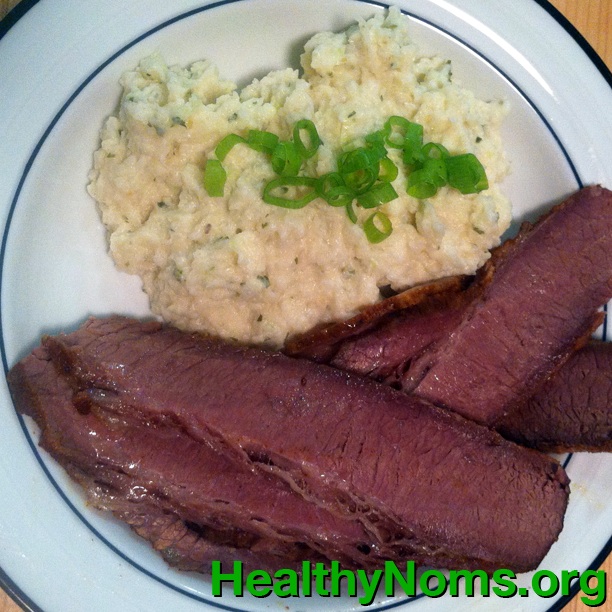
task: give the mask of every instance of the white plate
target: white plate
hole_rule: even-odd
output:
[[[140,315],[147,313],[147,303],[136,278],[117,273],[107,255],[103,230],[94,205],[84,190],[102,119],[113,111],[119,96],[118,76],[156,48],[173,64],[208,58],[217,63],[223,75],[244,84],[274,68],[295,65],[299,46],[316,31],[342,28],[355,19],[382,10],[382,4],[348,0],[242,0],[210,2],[199,0],[43,0],[25,3],[29,9],[0,39],[0,211],[3,228],[1,251],[1,351],[5,371],[37,343],[41,333],[74,327],[88,315],[118,312]],[[423,49],[452,57],[455,75],[482,96],[508,97],[513,107],[504,132],[514,171],[503,187],[512,200],[517,220],[539,213],[581,185],[600,183],[612,188],[612,124],[603,109],[612,109],[611,75],[535,0],[490,3],[479,0],[396,0],[396,4],[411,16],[413,36]],[[297,599],[211,598],[207,579],[170,570],[148,547],[121,525],[86,508],[79,492],[49,458],[38,450],[29,424],[15,414],[3,376],[0,382],[0,583],[28,608],[50,612],[160,610],[187,611],[214,608],[228,610],[361,610],[356,599]],[[596,566],[612,548],[612,456],[579,454],[570,458],[567,469],[574,483],[564,531],[540,567],[557,572]],[[528,598],[504,600],[488,598],[378,599],[375,609],[442,610],[557,610],[566,600],[532,595]],[[529,585],[530,575],[520,577],[520,586]]]

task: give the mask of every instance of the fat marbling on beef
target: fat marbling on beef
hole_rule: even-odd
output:
[[[133,423],[138,436],[146,436],[145,430],[163,428],[170,436],[175,428],[260,479],[265,477],[289,486],[302,501],[354,525],[373,547],[391,551],[391,558],[403,558],[438,567],[529,570],[537,567],[561,530],[569,492],[567,476],[556,460],[506,441],[494,432],[382,384],[326,366],[266,351],[229,344],[159,325],[117,317],[101,320],[92,319],[74,333],[43,340],[57,377],[71,385],[74,420],[93,416],[106,423]],[[67,432],[66,440],[53,434],[45,438],[46,400],[33,410],[31,394],[22,391],[30,377],[28,357],[12,370],[9,380],[19,409],[38,418],[47,448],[70,448],[56,453],[61,463],[83,467],[70,454],[78,445]],[[145,452],[136,468],[143,470],[141,481],[151,481],[146,470],[158,470]],[[181,518],[183,502],[171,502],[173,511]],[[204,503],[201,520],[205,526],[210,504]],[[201,521],[191,513],[183,519],[194,525]],[[119,456],[120,466],[131,460],[126,456]],[[129,436],[121,453],[130,451]],[[94,462],[87,470],[95,473],[99,466]],[[314,548],[317,537],[305,538]],[[148,495],[147,504],[161,495]],[[103,465],[104,479],[112,481]]]

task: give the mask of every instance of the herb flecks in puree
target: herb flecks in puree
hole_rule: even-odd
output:
[[[168,67],[158,54],[142,60],[138,68],[122,75],[123,95],[118,113],[107,120],[101,132],[101,145],[95,156],[89,189],[98,203],[109,238],[110,252],[119,269],[141,276],[154,313],[182,329],[197,330],[253,344],[282,345],[286,338],[323,322],[345,318],[380,298],[380,286],[398,290],[444,276],[472,273],[484,263],[511,221],[510,205],[498,187],[509,168],[501,145],[500,126],[507,111],[504,101],[482,101],[453,79],[449,59],[422,55],[409,36],[410,21],[393,8],[338,33],[320,32],[307,42],[301,60],[302,70],[276,70],[239,91],[234,83],[222,79],[210,61],[197,62],[188,67]],[[483,168],[473,193],[463,193],[451,183],[453,158],[475,157]],[[392,128],[377,167],[362,156],[382,151],[375,142],[390,120]],[[391,145],[421,138],[415,152],[425,156],[411,160],[409,147]]]

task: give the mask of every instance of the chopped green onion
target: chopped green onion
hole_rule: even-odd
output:
[[[423,152],[423,148],[419,145],[412,144],[407,142],[404,147],[403,151],[402,156],[403,163],[407,166],[408,170],[412,170],[419,166],[423,162],[424,158]]]
[[[215,155],[219,161],[223,161],[231,149],[237,144],[242,143],[246,143],[246,140],[242,137],[236,134],[229,134],[220,141],[217,145],[215,149]]]
[[[383,212],[377,211],[366,219],[363,226],[364,231],[369,242],[375,244],[385,240],[392,232],[392,224],[389,218]]]
[[[437,192],[439,187],[435,184],[423,169],[413,171],[408,177],[407,182],[407,193],[411,196],[417,199],[426,199],[434,196]]]
[[[392,182],[397,178],[398,174],[398,169],[391,159],[385,157],[380,160],[379,169],[378,180],[388,182]]]
[[[329,189],[323,198],[330,206],[339,207],[345,206],[351,203],[355,197],[355,193],[347,187],[343,185],[340,185]]]
[[[439,188],[447,184],[465,194],[478,192],[489,187],[484,167],[473,154],[452,155],[441,143],[423,142],[424,132],[423,126],[400,116],[390,116],[381,129],[364,136],[365,145],[342,153],[337,158],[338,171],[318,177],[300,176],[304,161],[315,155],[322,142],[312,120],[303,119],[294,123],[292,140],[281,141],[277,135],[264,130],[250,130],[246,138],[233,133],[222,139],[215,149],[216,159],[209,160],[205,167],[203,181],[208,194],[214,197],[223,195],[226,178],[226,173],[221,163],[236,144],[244,143],[253,149],[269,155],[272,168],[278,176],[266,184],[263,191],[263,199],[266,203],[290,209],[302,208],[318,196],[333,207],[344,207],[351,222],[358,223],[354,205],[369,210],[396,199],[398,195],[392,184],[399,175],[399,168],[389,157],[388,148],[399,149],[407,176],[406,192],[414,198],[425,199],[434,196]],[[369,241],[376,244],[392,234],[391,220],[380,210],[367,217],[363,227]]]
[[[369,190],[364,193],[357,196],[357,203],[363,208],[367,209],[376,207],[393,200],[399,196],[390,182],[383,182],[374,186]]]
[[[427,158],[421,167],[409,174],[407,181],[407,193],[413,197],[420,199],[424,199],[435,196],[439,188],[446,184],[447,180],[447,172],[445,160],[433,158]]]
[[[475,155],[468,153],[449,157],[445,160],[448,174],[448,184],[462,193],[465,194],[477,193],[488,188],[488,181],[484,167],[482,165]]]
[[[330,172],[320,176],[317,180],[317,185],[316,187],[318,195],[322,197],[329,189],[345,184],[340,174],[336,172]]]
[[[226,172],[219,160],[213,159],[209,159],[206,163],[203,180],[204,187],[210,197],[222,197],[224,194],[224,188],[227,176]]]
[[[367,145],[372,146],[380,146],[385,147],[385,140],[389,132],[385,129],[382,129],[371,133],[365,137],[365,141]]]
[[[294,125],[293,134],[293,139],[298,151],[303,158],[307,159],[311,157],[315,154],[321,143],[321,141],[316,128],[312,120],[304,119],[299,121]],[[305,132],[306,138],[306,144],[302,138],[302,132]]]
[[[294,209],[302,208],[318,196],[315,190],[316,179],[308,177],[292,176],[286,176],[271,180],[264,188],[263,195],[263,201],[269,204],[285,208]]]
[[[423,126],[419,124],[411,122],[408,122],[404,135],[404,140],[401,147],[403,151],[402,154],[404,164],[410,167],[422,162],[424,158],[423,149]]]
[[[353,207],[352,202],[347,204],[345,210],[346,208],[347,215],[349,219],[353,224],[357,223],[358,219]]]
[[[298,174],[302,164],[302,158],[297,149],[295,143],[286,141],[280,141],[276,146],[271,157],[271,163],[272,167],[276,173],[282,176],[294,176]]]
[[[404,147],[404,143],[411,129],[411,125],[419,125],[417,124],[413,124],[408,120],[400,116],[391,116],[386,122],[384,126],[385,138],[385,142],[387,146],[400,149]]]
[[[423,144],[422,151],[424,158],[438,159],[442,159],[450,156],[449,152],[442,144],[438,143],[431,142],[424,145]]]
[[[339,173],[328,173],[318,179],[315,188],[317,195],[326,201],[329,205],[339,207],[349,204],[354,198],[353,191],[345,185],[341,176]]]
[[[338,169],[341,174],[346,174],[367,168],[375,166],[386,156],[386,150],[382,147],[376,147],[361,147],[348,151],[342,153],[338,160]]]
[[[278,135],[262,130],[250,130],[247,137],[247,144],[254,150],[270,154],[273,154],[275,148],[279,141]]]
[[[423,164],[422,168],[427,174],[429,176],[432,183],[439,187],[446,185],[447,181],[447,167],[444,159],[428,158]]]
[[[378,175],[378,168],[370,166],[365,168],[348,173],[347,174],[341,173],[345,185],[356,194],[363,193],[372,187],[376,180]]]

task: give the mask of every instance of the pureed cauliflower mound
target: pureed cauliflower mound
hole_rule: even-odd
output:
[[[181,329],[202,331],[241,342],[279,347],[292,334],[303,332],[321,323],[345,318],[381,298],[379,288],[387,285],[397,290],[440,277],[472,273],[485,262],[511,221],[510,205],[497,186],[509,169],[500,140],[500,125],[507,111],[502,101],[481,101],[453,81],[450,60],[421,56],[409,37],[407,20],[394,8],[339,33],[318,33],[306,45],[301,59],[303,75],[291,69],[272,72],[238,92],[234,84],[220,79],[216,68],[204,60],[186,68],[168,67],[157,54],[142,60],[137,70],[125,73],[120,81],[124,89],[118,116],[108,118],[101,132],[101,147],[95,154],[89,190],[98,203],[109,237],[111,255],[120,269],[141,276],[154,313]],[[262,202],[262,187],[275,176],[268,156],[244,146],[235,146],[223,162],[228,175],[223,197],[210,197],[203,187],[203,168],[221,139],[231,133],[246,135],[250,129],[266,130],[288,140],[297,120],[312,119],[323,143],[306,165],[312,176],[336,170],[337,155],[378,129],[394,114],[424,125],[424,140],[443,144],[451,153],[474,153],[486,169],[490,188],[476,194],[464,195],[449,187],[442,187],[435,196],[421,201],[408,196],[402,164],[394,185],[399,197],[379,207],[392,222],[393,233],[381,243],[370,244],[360,224],[352,224],[343,208],[332,207],[319,198],[297,211]],[[372,212],[355,209],[361,221]]]

